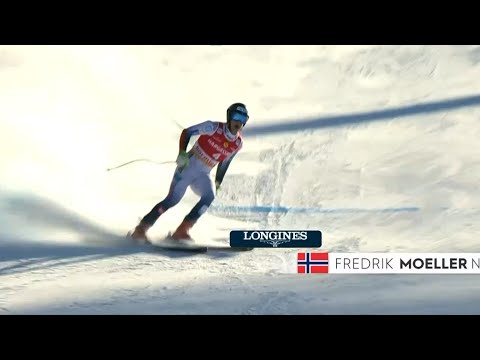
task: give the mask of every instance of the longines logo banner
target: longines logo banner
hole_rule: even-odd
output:
[[[250,231],[240,230],[235,230],[230,232],[230,247],[264,247],[277,248],[319,248],[322,244],[322,233],[318,230],[307,230],[303,231],[299,230],[254,230]]]

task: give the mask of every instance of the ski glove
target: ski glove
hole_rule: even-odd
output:
[[[181,168],[188,166],[189,162],[189,157],[186,151],[180,151],[180,152],[177,157],[176,162],[177,166],[178,166]]]

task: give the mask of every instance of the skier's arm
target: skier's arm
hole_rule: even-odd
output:
[[[193,125],[187,128],[183,129],[179,141],[179,151],[176,162],[178,166],[182,168],[189,164],[189,158],[186,150],[188,146],[190,140],[192,136],[197,135],[208,134],[212,134],[216,131],[218,127],[218,123],[210,121],[206,121],[201,123]]]
[[[218,164],[218,165],[215,178],[215,185],[217,189],[218,189],[223,181],[225,175],[231,163],[231,162],[235,156],[241,150],[242,146],[241,144],[240,147],[226,159]]]
[[[187,147],[192,136],[206,134],[211,135],[217,130],[218,126],[217,122],[210,121],[206,121],[201,123],[193,125],[183,130],[180,136],[179,143],[179,153],[186,152]]]

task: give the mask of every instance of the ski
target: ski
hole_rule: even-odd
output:
[[[250,251],[254,249],[252,248],[230,247],[229,245],[213,244],[191,243],[193,244],[177,244],[162,240],[158,242],[152,243],[151,246],[160,250],[167,250],[182,251],[198,253],[205,253],[211,251],[218,251],[239,252]]]
[[[219,243],[197,243],[193,241],[172,240],[168,236],[163,239],[145,243],[142,244],[142,246],[147,246],[156,250],[161,250],[180,251],[198,253],[205,253],[209,251],[218,251],[239,252],[250,251],[255,248],[249,247],[232,247],[229,245],[218,242]],[[127,238],[134,242],[135,240],[132,239],[128,233]]]

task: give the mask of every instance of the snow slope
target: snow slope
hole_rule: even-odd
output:
[[[240,100],[248,105],[252,117],[245,131],[245,146],[229,170],[218,197],[192,233],[199,241],[216,239],[227,242],[230,229],[319,229],[323,232],[324,251],[345,252],[480,252],[479,182],[480,178],[479,114],[480,46],[24,46],[0,46],[0,179],[0,314],[480,314],[480,279],[474,275],[295,275],[296,249],[256,249],[249,253],[166,254],[124,243],[124,234],[167,193],[174,165],[137,162],[110,172],[105,169],[140,157],[162,162],[175,160],[181,127],[208,119],[224,120],[227,105]],[[157,237],[174,228],[198,199],[189,190],[182,203],[162,216],[151,233]],[[282,206],[265,213],[254,209]]]

